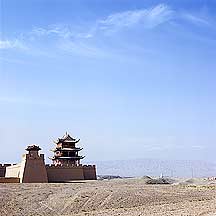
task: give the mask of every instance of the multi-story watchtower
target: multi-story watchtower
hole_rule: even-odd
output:
[[[84,158],[84,156],[79,156],[79,151],[81,151],[83,149],[75,146],[80,140],[81,139],[76,139],[72,137],[66,132],[66,133],[62,138],[58,138],[56,142],[55,140],[54,142],[56,145],[55,149],[51,150],[52,151],[54,152],[54,156],[51,158],[53,162],[54,165],[78,165],[80,164],[80,160]]]

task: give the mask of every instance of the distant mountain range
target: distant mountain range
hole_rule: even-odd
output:
[[[205,177],[216,176],[216,163],[205,162],[201,161],[197,161],[175,160],[167,160],[145,159],[138,159],[134,160],[127,160],[105,161],[98,161],[90,162],[97,165],[97,175],[115,175],[125,177],[136,177],[148,175],[151,176],[160,176],[162,173],[164,176],[177,177]]]

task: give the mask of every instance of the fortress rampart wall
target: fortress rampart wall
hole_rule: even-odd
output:
[[[49,182],[64,182],[74,180],[95,180],[96,178],[96,170],[95,165],[87,165],[81,166],[83,165],[76,166],[74,165],[64,166],[46,165],[46,167],[48,179]]]
[[[15,177],[19,178],[21,164],[15,164],[17,165],[13,165],[6,167],[6,170],[5,177]]]
[[[20,179],[19,178],[9,177],[0,177],[0,183],[19,183],[20,181]]]
[[[20,178],[20,182],[47,182],[47,180],[45,180],[41,181],[41,175],[44,176],[42,179],[46,179],[45,175],[46,176],[48,177],[48,182],[63,182],[75,180],[95,180],[96,178],[96,170],[95,165],[81,165],[77,166],[73,165],[65,166],[45,165],[45,170],[44,172],[43,165],[43,158],[42,154],[41,157],[35,160],[27,155],[25,156],[27,157],[23,156],[23,160],[21,163],[17,164],[0,164],[0,177],[4,177],[8,178],[4,181],[9,181],[7,182],[13,181],[17,182],[16,178]]]
[[[6,169],[6,167],[14,165],[12,164],[0,164],[0,177],[5,177]]]
[[[96,169],[95,165],[84,165],[83,167],[84,179],[87,180],[95,180],[97,179],[96,174]]]
[[[48,182],[64,182],[74,180],[84,180],[83,167],[81,166],[62,166],[46,165],[46,169],[48,178]]]

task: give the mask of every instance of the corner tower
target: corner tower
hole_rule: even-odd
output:
[[[28,153],[23,155],[21,163],[15,164],[17,165],[8,166],[6,169],[6,177],[14,177],[19,178],[21,183],[47,183],[48,179],[45,165],[44,160],[44,156],[43,154],[39,154],[40,147],[35,145],[30,145],[25,149],[29,152]]]
[[[50,158],[53,162],[54,165],[78,165],[80,164],[80,160],[84,158],[84,156],[80,156],[78,152],[82,150],[82,148],[76,147],[76,145],[80,140],[81,139],[76,139],[72,137],[66,132],[66,133],[62,138],[58,138],[56,142],[55,140],[54,142],[56,145],[55,149],[50,150],[54,152],[54,156],[51,158]]]

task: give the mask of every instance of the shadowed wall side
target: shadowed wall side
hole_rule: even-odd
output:
[[[97,178],[96,173],[96,169],[95,165],[84,165],[83,167],[84,179],[87,180],[96,180]]]
[[[47,174],[44,161],[44,155],[42,154],[36,158],[32,157],[33,156],[29,154],[25,154],[23,159],[24,161],[23,166],[21,166],[20,175],[20,182],[25,183],[44,183],[48,182]]]
[[[5,177],[6,171],[6,169],[7,167],[13,165],[11,164],[0,164],[0,177]]]

